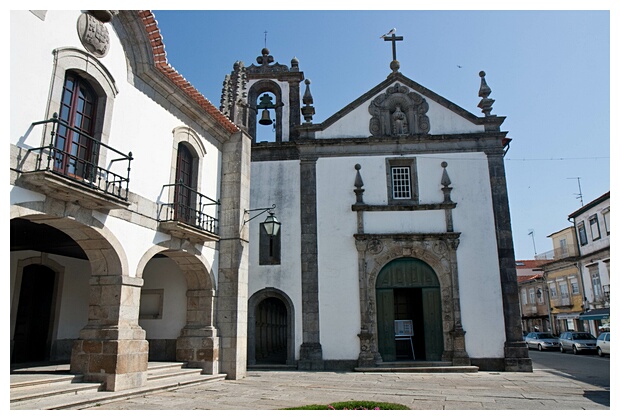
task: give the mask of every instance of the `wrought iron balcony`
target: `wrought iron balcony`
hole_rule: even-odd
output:
[[[132,153],[125,154],[103,143],[80,130],[73,127],[58,119],[55,112],[51,119],[32,123],[32,126],[41,125],[51,125],[50,131],[50,143],[46,146],[31,149],[27,152],[36,154],[34,169],[23,173],[24,182],[35,185],[45,193],[67,201],[77,201],[90,208],[115,208],[128,206],[129,178],[131,167]],[[122,175],[112,171],[112,167],[116,162],[127,161],[126,175]],[[107,168],[98,165],[103,149],[114,158],[107,161]],[[65,135],[63,142],[71,147],[59,147],[60,142],[58,134],[60,130]]]
[[[173,202],[165,203],[161,203],[159,211],[159,220],[162,230],[166,231],[173,236],[202,241],[219,240],[218,232],[219,226],[219,221],[216,217],[219,211],[220,202],[212,199],[181,183],[169,184],[163,186],[163,196],[171,198]]]

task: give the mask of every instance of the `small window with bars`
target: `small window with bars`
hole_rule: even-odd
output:
[[[410,167],[402,167],[392,167],[392,199],[411,199],[411,188]]]

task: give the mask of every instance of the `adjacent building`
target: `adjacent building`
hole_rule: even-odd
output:
[[[519,296],[521,312],[522,326],[524,333],[535,331],[553,331],[553,322],[550,313],[551,307],[542,268],[541,266],[550,261],[544,260],[516,260],[517,277],[519,288]]]
[[[168,64],[156,20],[149,11],[22,11],[11,11],[10,104],[10,303],[11,363],[70,361],[72,372],[83,373],[86,380],[103,382],[107,391],[131,388],[145,384],[148,361],[179,360],[210,373],[227,373],[231,379],[246,375],[247,227],[243,225],[244,209],[249,208],[250,139]]]
[[[545,288],[549,295],[551,304],[551,316],[553,320],[554,332],[558,334],[566,330],[586,331],[596,335],[602,330],[608,330],[610,326],[610,191],[568,215],[568,220],[574,224],[548,236],[553,240],[554,250],[536,256],[538,259],[553,259],[540,267],[544,270]]]
[[[578,263],[584,286],[584,311],[579,318],[586,325],[588,330],[596,335],[601,329],[609,329],[610,323],[610,191],[588,203],[568,216],[569,220],[573,222],[578,239],[578,245],[580,257]]]

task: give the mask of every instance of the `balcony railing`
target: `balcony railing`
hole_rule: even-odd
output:
[[[565,247],[560,247],[540,254],[536,254],[535,257],[536,260],[558,260],[566,258],[571,257],[579,256],[579,251],[577,245],[568,245]]]
[[[50,139],[49,145],[29,150],[37,155],[34,172],[48,171],[107,195],[126,201],[128,197],[129,174],[131,169],[132,153],[125,154],[101,142],[80,130],[67,124],[59,119],[56,112],[51,119],[32,123],[32,126],[51,124]],[[56,146],[57,142],[57,134],[60,126],[69,131],[72,136],[76,135],[90,143],[90,156],[78,156]],[[116,158],[109,160],[107,169],[98,165],[98,158],[102,147],[113,153]],[[113,163],[127,160],[126,176],[115,173],[110,170]],[[71,140],[67,137],[66,142]]]
[[[159,222],[180,222],[191,226],[214,235],[218,235],[219,225],[219,220],[213,215],[218,213],[220,202],[212,199],[181,183],[164,185],[164,195],[174,197],[173,202],[161,204],[159,215]],[[215,206],[215,211],[207,212],[211,206]]]

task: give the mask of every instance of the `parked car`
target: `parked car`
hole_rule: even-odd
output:
[[[592,352],[596,351],[596,338],[592,334],[585,332],[580,332],[568,331],[561,334],[559,338],[560,344],[560,352],[571,351],[575,354],[586,351],[590,351]]]
[[[601,333],[597,339],[596,343],[596,347],[598,355],[602,357],[606,354],[609,355],[610,353],[610,332],[603,332],[605,333]]]
[[[531,332],[525,336],[525,342],[528,349],[532,348],[540,351],[547,350],[558,350],[560,347],[559,338],[554,336],[549,332]]]

